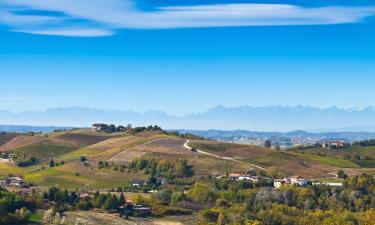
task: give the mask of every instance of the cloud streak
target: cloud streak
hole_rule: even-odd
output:
[[[131,0],[48,0],[44,1],[36,0],[0,0],[0,23],[7,25],[14,31],[46,35],[79,36],[85,37],[100,36],[106,36],[114,34],[117,29],[164,29],[187,28],[218,27],[253,26],[283,26],[340,24],[361,22],[366,18],[375,15],[375,6],[350,7],[337,6],[310,8],[285,4],[220,4],[170,7],[159,7],[152,11],[140,11]],[[50,12],[59,12],[60,14],[52,16],[38,15],[35,10]],[[22,14],[26,12],[35,12],[27,15]]]

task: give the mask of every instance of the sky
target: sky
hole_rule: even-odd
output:
[[[332,0],[257,0],[253,1],[237,0],[158,0],[74,0],[0,0],[0,108],[16,112],[32,110],[45,110],[49,108],[77,106],[94,108],[145,111],[153,109],[176,115],[184,115],[195,112],[201,112],[218,105],[232,106],[307,105],[323,108],[333,106],[348,108],[374,105],[375,61],[375,2],[371,0],[354,1]]]

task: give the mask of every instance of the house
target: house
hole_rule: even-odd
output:
[[[287,183],[294,184],[298,184],[298,180],[302,179],[302,177],[300,176],[294,176],[290,177],[285,179],[287,179]]]
[[[81,195],[80,193],[80,199],[84,199],[89,200],[91,196],[90,195],[86,193],[82,193]]]
[[[345,141],[339,140],[335,140],[333,141],[326,141],[322,143],[321,144],[322,148],[331,148],[335,149],[344,148],[348,145]]]
[[[274,188],[280,188],[281,186],[286,184],[286,181],[283,179],[275,179],[274,182]]]
[[[229,179],[232,180],[239,180],[239,177],[243,175],[242,174],[232,173],[230,174],[229,175]]]
[[[326,183],[318,182],[314,182],[313,185],[325,185],[333,187],[341,187],[344,185],[341,183],[331,183],[333,182]]]
[[[21,187],[24,183],[23,179],[19,177],[11,177],[10,180],[10,186]]]
[[[263,178],[262,177],[250,175],[251,174],[241,174],[233,173],[229,174],[229,179],[232,180],[238,180],[240,181],[247,180],[251,181],[255,183],[259,181],[259,180]]]
[[[140,205],[137,205],[133,207],[133,216],[138,217],[146,217],[150,215],[151,213],[151,208],[149,207],[144,206]]]
[[[0,185],[5,186],[22,187],[25,185],[24,180],[23,182],[23,178],[19,177],[9,177],[5,178],[6,179],[0,181]]]
[[[257,176],[251,176],[250,180],[255,183],[259,182],[262,178],[263,177]]]
[[[106,129],[108,126],[107,124],[103,124],[99,123],[100,124],[93,124],[92,127],[93,127],[93,131],[98,132],[100,132]]]
[[[274,187],[277,188],[281,187],[281,186],[286,184],[287,185],[308,186],[308,180],[305,179],[300,176],[293,176],[291,177],[282,179],[278,179],[274,180]]]
[[[132,185],[134,187],[140,187],[145,185],[147,183],[145,181],[137,180],[133,180]]]
[[[238,178],[238,180],[251,180],[251,177],[253,176],[245,174],[241,174]]]

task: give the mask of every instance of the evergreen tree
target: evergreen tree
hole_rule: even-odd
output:
[[[55,163],[53,159],[51,159],[49,165],[51,167],[55,167]]]

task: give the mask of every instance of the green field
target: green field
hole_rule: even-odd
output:
[[[301,158],[312,160],[320,163],[337,167],[342,168],[359,168],[359,166],[355,163],[351,161],[333,157],[321,156],[309,154],[294,153],[290,153],[288,154],[292,154]]]

